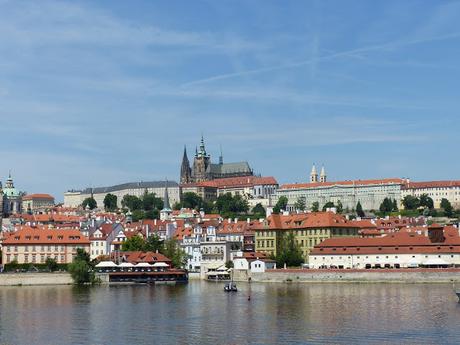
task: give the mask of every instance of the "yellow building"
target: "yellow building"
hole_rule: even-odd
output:
[[[312,248],[324,240],[333,237],[343,237],[358,236],[358,226],[353,222],[340,215],[330,212],[316,212],[314,213],[309,213],[286,215],[273,214],[264,222],[257,224],[255,228],[255,251],[270,254],[277,255],[277,249],[281,242],[282,237],[291,232],[294,234],[297,243],[301,249],[306,262],[308,262],[308,256]]]

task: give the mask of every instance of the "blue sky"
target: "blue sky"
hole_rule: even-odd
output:
[[[359,178],[408,177],[414,180],[457,179],[460,166],[458,155],[460,59],[460,1],[112,1],[0,1],[0,156],[0,180],[4,181],[11,168],[18,188],[30,192],[50,192],[60,199],[66,189],[143,180],[178,179],[180,161],[184,143],[192,153],[203,132],[210,152],[216,161],[221,144],[226,162],[247,160],[257,173],[275,176],[281,183],[306,181],[313,162],[325,164],[330,180]]]

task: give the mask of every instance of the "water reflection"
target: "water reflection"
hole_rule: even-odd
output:
[[[256,284],[239,284],[239,293],[224,293],[222,284],[193,281],[187,285],[175,286],[105,286],[85,288],[77,288],[68,286],[46,287],[0,287],[0,344],[193,344],[306,344],[310,343],[339,344],[363,343],[386,344],[403,343],[412,344],[456,343],[460,335],[458,324],[460,308],[449,284]]]

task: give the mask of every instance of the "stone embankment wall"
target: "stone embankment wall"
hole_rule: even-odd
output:
[[[0,273],[0,286],[7,286],[30,285],[64,285],[73,284],[73,281],[69,273]]]
[[[234,270],[234,280],[239,281],[248,281],[249,277],[254,282],[308,282],[312,283],[319,282],[367,282],[371,283],[388,282],[417,283],[456,282],[460,282],[460,269],[414,269],[370,270],[325,270],[289,269],[285,270],[282,269],[278,270],[269,270],[264,273],[254,273],[238,270]]]

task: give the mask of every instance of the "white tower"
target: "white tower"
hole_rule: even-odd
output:
[[[327,176],[325,171],[324,164],[321,169],[320,176],[320,181],[321,183],[325,183],[327,180]]]
[[[315,164],[314,163],[310,174],[310,183],[317,183],[318,181],[318,176]]]

